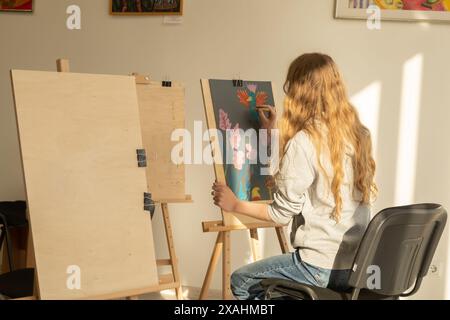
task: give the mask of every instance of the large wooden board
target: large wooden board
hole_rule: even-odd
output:
[[[182,164],[174,164],[171,158],[172,149],[176,143],[171,141],[172,133],[177,129],[181,129],[185,128],[185,90],[183,86],[176,83],[172,83],[172,87],[162,87],[160,82],[138,83],[137,88],[140,111],[140,115],[144,146],[147,152],[148,163],[147,174],[149,189],[155,201],[167,199],[182,200],[186,198],[185,189],[185,166]]]
[[[248,93],[247,87],[237,88],[233,88],[233,80],[201,80],[206,118],[209,129],[217,130],[223,134],[224,146],[220,145],[216,137],[210,137],[210,142],[213,150],[214,158],[214,168],[217,181],[226,183],[231,187],[238,197],[244,200],[270,203],[272,195],[271,190],[265,186],[266,177],[272,182],[272,177],[258,176],[258,181],[255,183],[249,183],[251,186],[249,191],[239,194],[232,178],[230,178],[230,168],[236,172],[239,177],[238,182],[242,182],[241,173],[246,168],[235,169],[239,167],[232,164],[226,164],[224,153],[230,149],[225,131],[221,128],[219,123],[220,119],[219,113],[225,112],[231,129],[238,125],[242,129],[247,130],[250,115],[248,110],[243,106],[240,105],[238,94],[241,92]],[[222,210],[223,221],[225,226],[253,226],[256,224],[264,222],[242,215],[230,212],[226,212]],[[245,85],[264,85],[267,96],[266,103],[274,105],[272,84],[269,82],[244,82]],[[264,192],[266,199],[255,199],[254,194],[258,195],[258,190],[262,192],[265,188]],[[214,98],[213,95],[211,84],[216,85],[218,89]],[[255,168],[259,171],[259,163]],[[224,171],[227,167],[228,174]],[[222,163],[217,162],[222,159]],[[240,110],[231,110],[235,108]],[[233,119],[230,115],[233,114]]]
[[[150,216],[143,209],[143,193],[147,191],[145,169],[137,167],[136,150],[142,148],[142,143],[136,87],[133,77],[13,70],[12,78],[22,158],[34,248],[40,299],[80,299],[116,296],[121,292],[128,292],[158,285],[156,265]],[[69,266],[78,266],[81,271],[81,290],[69,290],[66,284],[68,277],[67,270]]]

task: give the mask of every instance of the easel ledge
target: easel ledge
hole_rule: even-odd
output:
[[[167,203],[171,204],[184,203],[193,203],[192,196],[190,195],[185,195],[187,196],[183,199],[161,199],[155,198],[157,199],[153,199],[155,203]]]
[[[230,226],[226,226],[223,221],[211,221],[207,222],[202,222],[203,233],[204,231],[205,233],[212,232],[223,232],[239,230],[249,230],[263,228],[271,228],[282,227],[275,223],[267,222],[268,223],[263,222],[259,223],[248,223],[244,225]]]

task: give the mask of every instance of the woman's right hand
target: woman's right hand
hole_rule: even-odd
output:
[[[271,130],[276,128],[277,115],[276,108],[272,106],[260,106],[262,107],[258,109],[258,112],[260,116],[260,121],[261,127],[262,129]],[[265,114],[268,112],[268,115]]]

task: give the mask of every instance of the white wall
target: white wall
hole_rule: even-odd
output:
[[[187,89],[187,127],[192,129],[194,120],[204,120],[199,78],[231,78],[238,74],[243,78],[259,80],[273,80],[277,86],[278,105],[282,104],[282,85],[289,62],[299,54],[312,51],[324,52],[333,56],[340,66],[347,81],[350,94],[356,96],[363,114],[373,126],[377,138],[378,179],[380,192],[377,209],[396,205],[396,190],[401,190],[403,198],[416,202],[439,202],[450,208],[450,146],[448,142],[450,111],[450,65],[449,61],[450,41],[449,25],[383,22],[381,31],[368,31],[364,21],[333,20],[334,1],[280,0],[186,0],[184,24],[174,26],[163,25],[161,17],[113,17],[108,15],[108,1],[68,0],[41,0],[35,2],[36,8],[34,14],[0,14],[0,34],[3,41],[0,53],[0,199],[21,199],[24,195],[10,83],[8,71],[12,68],[55,70],[54,60],[59,57],[69,57],[74,72],[125,74],[135,71],[150,74],[156,79],[169,78],[185,82]],[[172,213],[175,238],[184,284],[201,286],[215,238],[215,234],[202,234],[201,221],[220,219],[220,215],[211,203],[209,189],[214,178],[212,166],[192,166],[187,168],[187,190],[195,200],[195,204],[172,206]],[[417,162],[407,149],[401,157],[413,163],[402,177],[397,178],[397,162],[400,136],[408,141],[415,136],[413,127],[403,126],[405,134],[400,135],[401,117],[411,117],[410,108],[417,108],[417,144]],[[450,270],[445,271],[442,278],[428,278],[417,298],[450,298],[449,280],[445,277]],[[232,238],[234,268],[243,264],[250,258],[246,232],[236,232]],[[70,4],[79,4],[82,10],[82,31],[68,31],[65,26],[65,9]],[[265,255],[279,254],[274,233],[267,230],[264,246]],[[155,225],[155,238],[158,252],[162,255],[166,252],[161,221],[157,219]],[[447,266],[448,238],[447,233],[441,242],[435,261]],[[404,64],[416,56],[423,61],[422,80],[413,60],[406,83],[403,78]],[[418,95],[409,89],[408,85],[420,87],[421,97],[419,104],[410,106],[407,97]],[[220,278],[217,274],[213,286],[220,289]],[[397,179],[405,189],[397,187]]]

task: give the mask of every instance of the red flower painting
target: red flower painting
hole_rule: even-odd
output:
[[[33,8],[33,1],[31,0],[0,0],[0,11],[4,11],[25,12],[32,12]]]

